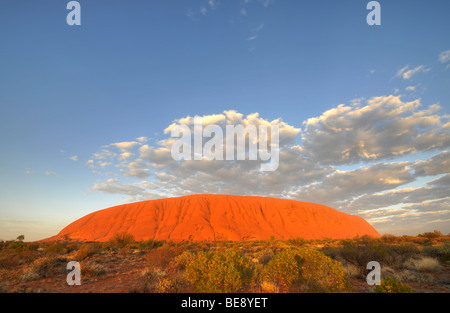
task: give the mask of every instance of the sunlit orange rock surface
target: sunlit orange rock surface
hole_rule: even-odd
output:
[[[117,233],[127,232],[133,235],[137,241],[147,239],[180,241],[185,240],[202,241],[225,240],[264,240],[269,239],[273,236],[277,239],[301,238],[308,239],[335,238],[352,238],[356,236],[368,235],[374,237],[380,237],[379,233],[368,223],[363,218],[343,213],[323,205],[292,200],[250,196],[212,195],[193,195],[181,197],[152,200],[121,205],[97,211],[83,217],[70,224],[53,237],[48,239],[54,240],[66,238],[90,241],[107,241]]]

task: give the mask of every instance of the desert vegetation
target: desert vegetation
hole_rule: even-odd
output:
[[[13,241],[0,241],[0,292],[125,292],[140,293],[145,292],[160,293],[197,292],[215,293],[220,292],[267,293],[306,292],[380,292],[384,293],[433,292],[445,293],[450,291],[450,236],[435,231],[414,236],[403,236],[385,235],[376,239],[367,236],[341,240],[330,239],[314,240],[301,239],[254,241],[177,242],[148,240],[136,241],[131,234],[119,233],[107,242],[80,242],[67,239],[53,242],[25,242],[22,235]],[[81,286],[69,286],[66,282],[68,261],[79,261],[81,268]],[[366,283],[367,270],[366,266],[369,261],[378,261],[381,266],[381,285],[371,286]]]

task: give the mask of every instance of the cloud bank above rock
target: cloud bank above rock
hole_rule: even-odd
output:
[[[280,164],[275,172],[261,172],[259,168],[261,161],[198,160],[176,161],[171,157],[171,148],[176,138],[170,137],[170,130],[178,124],[193,128],[194,116],[187,116],[176,119],[163,130],[164,137],[153,143],[145,136],[127,141],[111,143],[100,148],[86,164],[102,178],[91,187],[91,191],[124,195],[127,202],[195,194],[223,194],[265,196],[294,199],[324,204],[348,213],[355,213],[387,230],[394,225],[401,230],[418,215],[428,215],[430,224],[450,221],[450,210],[441,208],[450,205],[450,200],[443,190],[448,179],[450,159],[450,129],[449,116],[441,113],[440,104],[423,105],[420,98],[405,102],[400,95],[389,95],[364,99],[356,99],[347,104],[341,104],[305,121],[299,121],[298,125],[289,125],[280,118],[270,121],[256,113],[245,115],[233,110],[202,116],[204,126],[213,124],[222,127],[229,125],[278,125],[280,132]]]

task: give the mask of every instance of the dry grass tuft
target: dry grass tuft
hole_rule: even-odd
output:
[[[36,280],[47,277],[53,274],[65,272],[65,266],[62,266],[62,263],[65,263],[66,259],[58,258],[51,256],[46,256],[37,259],[30,264],[24,271],[21,277],[21,280],[24,281]]]
[[[437,259],[430,257],[422,257],[418,259],[413,259],[413,258],[406,262],[405,263],[405,267],[410,269],[419,271],[424,272],[437,272],[441,271],[442,267]]]

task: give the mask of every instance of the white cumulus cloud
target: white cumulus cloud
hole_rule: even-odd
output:
[[[409,66],[410,65],[407,65],[401,69],[396,73],[395,77],[400,77],[404,79],[404,80],[408,80],[412,78],[415,75],[421,72],[427,72],[431,70],[427,68],[426,69],[424,65],[420,65],[414,68],[410,69]]]

